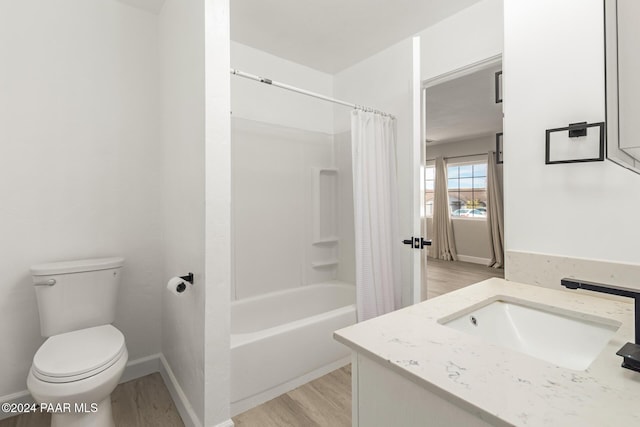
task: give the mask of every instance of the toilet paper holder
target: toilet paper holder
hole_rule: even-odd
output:
[[[181,279],[185,281],[188,282],[193,285],[194,281],[194,274],[190,272],[188,274],[184,276],[180,276],[180,280]]]
[[[185,282],[187,282],[193,285],[194,279],[194,275],[190,271],[187,275],[183,276],[178,276]],[[183,293],[186,289],[186,285],[184,283],[180,283],[175,290],[179,293]]]

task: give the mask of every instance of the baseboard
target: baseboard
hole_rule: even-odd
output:
[[[186,427],[203,427],[202,423],[196,414],[185,394],[178,382],[170,366],[164,356],[160,354],[160,373],[168,389],[182,419]],[[233,422],[230,424],[227,423],[232,420],[228,420],[218,426],[223,427],[229,426],[233,427]]]
[[[31,404],[35,403],[35,402],[28,390],[23,391],[0,397],[0,402],[2,405],[7,404]],[[0,411],[0,420],[12,417],[19,414],[10,412]]]
[[[161,361],[161,354],[157,354],[133,360],[128,362],[119,383],[123,383],[160,371]],[[0,404],[9,403],[9,404],[28,403],[35,403],[28,390],[24,390],[10,395],[0,396]],[[17,414],[0,411],[0,420],[8,418]]]
[[[300,386],[351,363],[351,356],[347,357],[331,363],[304,375],[255,395],[246,398],[236,402],[231,402],[231,416],[235,416],[265,402],[290,391]]]
[[[457,257],[459,261],[467,262],[477,264],[481,264],[487,266],[489,265],[490,259],[471,256],[457,254]]]
[[[124,372],[119,382],[122,383],[130,381],[160,371],[160,361],[161,353],[156,354],[141,358],[128,362]]]
[[[227,420],[214,426],[215,427],[233,427],[235,426],[234,422],[230,419]]]

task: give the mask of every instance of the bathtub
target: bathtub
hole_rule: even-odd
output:
[[[274,292],[231,302],[231,415],[236,415],[349,363],[350,355],[349,349],[333,340],[333,331],[356,323],[355,289],[353,285],[337,281],[333,281]]]

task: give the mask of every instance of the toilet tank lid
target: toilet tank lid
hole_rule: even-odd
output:
[[[79,260],[67,261],[40,264],[32,266],[30,270],[32,276],[41,276],[81,272],[102,270],[122,267],[124,263],[124,258],[120,257],[110,257],[108,258],[99,258]]]

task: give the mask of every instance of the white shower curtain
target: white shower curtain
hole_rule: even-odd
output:
[[[394,310],[400,307],[401,298],[400,245],[398,218],[398,194],[396,170],[396,120],[377,114],[358,110],[354,110],[351,114],[353,180],[354,199],[357,311],[358,321],[369,319]]]

